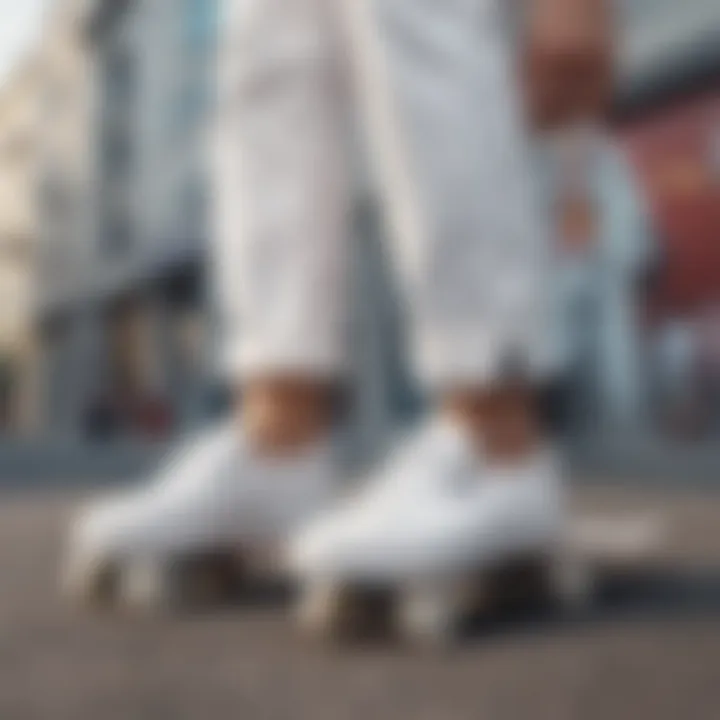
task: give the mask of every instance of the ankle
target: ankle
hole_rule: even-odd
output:
[[[521,461],[535,452],[542,443],[543,435],[532,392],[527,387],[509,386],[480,390],[461,391],[447,396],[442,403],[444,414],[464,431],[489,463],[512,463]]]
[[[259,451],[269,455],[286,455],[296,453],[322,439],[331,429],[334,417],[334,394],[329,385],[298,379],[270,379],[250,382],[244,389],[240,414],[240,420],[246,436],[251,445]]]

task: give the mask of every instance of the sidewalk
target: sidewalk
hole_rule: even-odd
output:
[[[577,505],[597,511],[664,509],[671,522],[671,541],[664,571],[620,583],[587,617],[571,623],[558,618],[520,618],[483,624],[463,648],[444,658],[394,647],[341,650],[314,646],[296,636],[278,604],[233,608],[194,617],[141,619],[87,616],[61,606],[55,594],[56,571],[63,529],[77,499],[38,493],[0,498],[0,718],[6,720],[253,720],[257,719],[368,720],[713,720],[720,705],[720,496],[619,490],[582,492]]]
[[[668,489],[720,489],[720,447],[714,438],[694,443],[671,443],[658,438],[630,434],[611,437],[594,435],[586,442],[575,442],[565,449],[575,476],[595,481],[613,479],[613,484],[620,486],[664,487]],[[184,441],[181,437],[167,444],[134,442],[95,445],[76,442],[51,441],[18,443],[0,442],[0,492],[9,488],[40,487],[73,488],[97,486],[97,479],[102,478],[105,485],[121,483],[129,478],[140,477],[153,468],[166,453]],[[348,442],[344,449],[349,459],[357,464],[369,440],[359,433],[357,438]]]

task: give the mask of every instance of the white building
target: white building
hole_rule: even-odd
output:
[[[38,108],[39,87],[37,62],[34,56],[23,61],[4,84],[0,93],[0,436],[28,435],[34,432],[38,419],[37,405],[38,359],[34,309],[37,286],[35,274],[38,239],[36,188]]]
[[[215,14],[213,0],[91,0],[75,2],[81,31],[74,35],[80,44],[85,70],[81,92],[73,100],[85,113],[74,128],[81,128],[81,141],[79,182],[68,182],[76,172],[71,157],[47,151],[46,243],[49,284],[44,307],[48,328],[49,384],[48,395],[55,432],[66,431],[72,434],[121,426],[125,431],[151,432],[142,419],[154,426],[168,413],[182,422],[194,419],[209,375],[199,336],[208,325],[203,278],[207,240],[205,130],[211,98]],[[76,225],[61,231],[56,215],[75,217]],[[53,136],[52,118],[48,115],[48,135]]]
[[[90,291],[92,272],[90,206],[91,180],[90,176],[91,146],[89,142],[91,100],[89,59],[85,40],[84,27],[89,0],[60,0],[51,6],[46,16],[40,52],[40,131],[38,135],[38,160],[39,234],[37,315],[41,332],[43,376],[43,410],[42,415],[44,435],[72,429],[75,403],[79,401],[83,378],[78,350],[78,311]]]

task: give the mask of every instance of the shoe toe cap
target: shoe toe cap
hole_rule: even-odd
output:
[[[87,556],[106,557],[128,550],[134,531],[138,524],[139,516],[135,509],[135,503],[131,497],[116,497],[87,504],[78,512],[72,527],[70,539],[70,547],[71,553]]]

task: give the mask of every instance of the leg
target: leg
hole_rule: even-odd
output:
[[[261,445],[300,445],[328,428],[328,391],[345,374],[345,292],[349,205],[343,115],[342,63],[338,62],[338,38],[328,0],[252,0],[231,3],[223,46],[217,150],[218,240],[215,256],[220,292],[220,304],[226,333],[223,357],[226,372],[246,397],[244,425]]]
[[[337,34],[332,25],[328,0],[231,0],[223,27],[221,74],[216,148],[217,240],[214,253],[225,342],[223,357],[225,373],[243,401],[239,422],[213,431],[172,457],[153,483],[154,492],[141,491],[89,509],[75,526],[70,554],[80,560],[86,575],[121,557],[118,598],[137,606],[166,605],[186,584],[175,571],[188,569],[193,579],[187,593],[194,598],[226,586],[227,552],[277,551],[290,533],[330,499],[334,477],[328,432],[331,421],[330,396],[344,374],[344,281],[348,223],[347,172],[344,155],[342,83],[337,60]],[[82,591],[97,583],[74,581],[70,584]]]
[[[215,254],[221,308],[226,334],[223,360],[229,376],[242,380],[258,377],[302,377],[324,381],[339,377],[346,365],[343,340],[345,316],[343,298],[349,207],[342,121],[342,95],[335,56],[335,38],[326,0],[254,0],[232,3],[238,17],[231,19],[224,44],[217,146],[218,240]]]
[[[397,264],[406,294],[415,364],[421,380],[433,391],[443,392],[459,388],[486,388],[512,372],[536,376],[547,366],[551,349],[548,344],[545,270],[547,266],[545,235],[532,195],[531,169],[513,68],[488,3],[454,0],[444,3],[386,0],[364,3],[348,0],[350,33],[354,39],[355,65],[377,168],[387,206]]]
[[[344,6],[359,93],[391,226],[391,235],[406,299],[414,358],[419,377],[435,399],[435,419],[420,429],[405,452],[370,484],[362,500],[310,528],[294,544],[294,561],[307,577],[357,577],[412,590],[402,598],[398,618],[407,633],[445,637],[465,600],[424,582],[439,573],[462,585],[486,571],[503,579],[510,574],[512,600],[534,581],[535,567],[555,572],[554,556],[565,520],[560,474],[536,411],[535,388],[553,366],[546,230],[532,194],[532,171],[514,70],[494,13],[498,4],[481,0],[345,0]],[[561,569],[570,586],[568,563]],[[481,601],[486,594],[480,581]]]
[[[546,293],[547,251],[545,232],[533,199],[529,154],[510,56],[488,2],[419,3],[408,0],[376,0],[366,4],[349,1],[349,28],[354,41],[356,66],[379,177],[384,187],[397,263],[406,293],[416,369],[425,386],[440,396],[454,418],[471,425],[484,444],[505,444],[512,433],[517,452],[530,451],[539,434],[531,384],[545,372],[551,361]],[[523,382],[505,382],[517,374]]]
[[[349,0],[344,4],[357,84],[391,227],[392,244],[405,294],[416,373],[436,400],[443,427],[422,440],[428,452],[451,453],[457,463],[452,484],[439,477],[419,481],[415,492],[400,500],[386,528],[379,520],[374,532],[368,532],[360,509],[343,527],[321,529],[298,544],[297,561],[306,568],[352,565],[371,576],[377,570],[390,584],[416,569],[421,576],[456,563],[458,568],[489,559],[510,529],[507,546],[532,544],[554,524],[554,479],[551,472],[523,469],[523,479],[498,490],[500,482],[483,485],[473,468],[455,485],[455,480],[483,454],[495,465],[528,464],[541,441],[534,409],[532,384],[549,366],[551,348],[546,325],[545,236],[532,196],[529,157],[508,49],[504,46],[489,3],[452,0],[440,3],[423,0]],[[424,587],[401,600],[399,619],[404,627],[443,636],[457,618],[459,599]],[[468,507],[424,525],[429,515],[413,517],[414,508],[434,508],[432,495],[447,492],[468,492]],[[429,471],[424,466],[400,471],[409,477],[422,478]],[[474,451],[475,459],[465,457],[465,439],[469,433]],[[527,536],[513,531],[519,526],[531,528]],[[406,527],[409,536],[400,538],[396,526]]]

